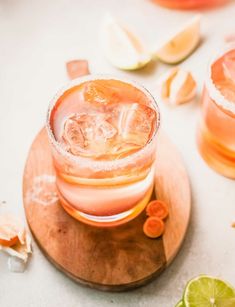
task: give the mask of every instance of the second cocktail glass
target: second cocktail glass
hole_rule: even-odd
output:
[[[61,204],[67,212],[77,219],[88,224],[96,226],[115,226],[126,222],[134,218],[144,209],[152,194],[155,167],[157,132],[160,122],[160,114],[155,100],[145,88],[135,83],[112,77],[89,76],[75,80],[59,92],[50,105],[47,118],[47,129],[52,151],[57,181],[57,186]]]
[[[227,0],[152,0],[162,6],[164,6],[173,9],[198,9],[209,8],[215,6],[222,5],[229,1]]]
[[[202,98],[202,114],[197,136],[199,149],[202,156],[210,166],[223,175],[235,179],[235,46],[231,46],[224,50],[214,59],[212,61],[209,67]]]

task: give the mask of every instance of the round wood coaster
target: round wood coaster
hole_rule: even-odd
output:
[[[143,234],[142,228],[146,217],[144,212],[129,223],[112,228],[95,228],[79,222],[67,214],[59,203],[56,191],[55,177],[49,145],[45,127],[37,136],[31,147],[25,168],[23,180],[23,198],[27,221],[35,239],[47,258],[58,268],[77,282],[102,290],[119,291],[137,287],[145,284],[159,274],[172,261],[180,247],[186,232],[190,215],[191,200],[189,180],[178,151],[167,137],[163,133],[159,133],[159,140],[157,154],[156,181],[155,185],[158,197],[169,205],[169,216],[166,222],[165,234],[160,239],[150,239]]]

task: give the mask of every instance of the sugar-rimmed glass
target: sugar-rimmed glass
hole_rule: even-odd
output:
[[[56,179],[58,191],[61,203],[65,210],[77,219],[88,224],[99,226],[115,226],[131,220],[135,217],[143,210],[150,198],[152,193],[154,176],[154,169],[156,154],[157,132],[159,128],[160,120],[160,113],[156,102],[150,93],[143,87],[134,82],[108,76],[88,76],[74,80],[57,93],[49,107],[46,126],[51,146],[54,164],[56,172]],[[85,82],[95,80],[115,80],[127,83],[141,91],[146,97],[155,111],[157,115],[156,121],[154,125],[154,132],[144,147],[130,155],[116,160],[96,160],[87,157],[74,155],[64,149],[55,137],[51,127],[51,114],[56,105],[59,98],[63,96],[66,92]]]
[[[235,64],[235,44],[230,45],[225,47],[211,60],[209,64],[202,97],[201,117],[197,135],[198,146],[201,154],[204,159],[210,166],[223,175],[235,179],[235,80],[230,80],[226,82],[222,68],[225,62],[221,62],[221,66],[220,65],[220,61],[224,61],[226,56],[230,56],[232,51],[234,66]],[[218,87],[217,82],[221,83],[221,77],[224,81],[223,87],[223,91],[229,88],[230,94],[234,96],[234,99],[225,97]]]

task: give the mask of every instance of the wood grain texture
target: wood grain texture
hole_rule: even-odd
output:
[[[159,136],[159,142],[158,155],[156,167],[155,185],[155,189],[157,192],[157,198],[165,201],[169,208],[169,217],[166,221],[166,227],[163,238],[166,260],[168,265],[174,259],[181,245],[187,230],[188,224],[190,219],[191,207],[191,191],[189,179],[185,168],[183,164],[179,153],[174,144],[170,142],[166,135],[161,133]]]
[[[38,135],[33,143],[26,163],[23,181],[23,197],[27,221],[35,239],[47,258],[58,268],[76,281],[94,288],[112,291],[122,291],[143,285],[158,275],[174,257],[177,252],[184,237],[188,224],[190,208],[190,189],[186,173],[176,149],[164,135],[159,136],[158,160],[156,175],[156,184],[158,196],[169,204],[170,214],[167,222],[164,237],[153,240],[148,238],[143,234],[142,227],[146,217],[144,213],[127,224],[112,228],[99,229],[80,223],[66,213],[56,198],[56,186],[54,180],[54,172],[50,150],[45,128]],[[164,161],[167,156],[169,161]],[[175,157],[170,159],[169,155]],[[185,179],[180,183],[181,178]]]

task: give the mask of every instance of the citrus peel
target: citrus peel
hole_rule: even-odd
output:
[[[190,72],[179,68],[173,68],[162,77],[158,82],[160,87],[160,93],[162,100],[167,102],[171,105],[177,105],[185,103],[190,101],[195,97],[196,93],[197,84],[192,75]]]
[[[28,258],[29,253],[31,253],[31,240],[30,236],[25,228],[23,224],[20,220],[13,216],[8,214],[4,214],[0,216],[0,250],[4,251],[10,255],[10,256],[14,256],[26,262]]]

